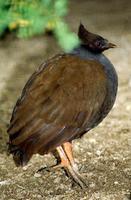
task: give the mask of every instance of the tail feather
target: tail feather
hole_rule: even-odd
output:
[[[8,150],[9,154],[12,154],[13,155],[13,159],[17,167],[20,166],[25,166],[28,162],[30,160],[31,156],[28,155],[30,154],[27,154],[19,147],[10,143],[8,143]]]
[[[24,140],[22,140],[22,136],[19,144],[15,144],[16,137],[13,141],[10,137],[9,147],[8,145],[9,153],[11,153],[13,156],[14,161],[17,167],[18,166],[22,166],[26,165],[32,156],[33,154],[38,153],[42,155],[46,153],[48,153],[52,151],[58,146],[62,144],[67,141],[71,140],[74,135],[79,132],[79,129],[71,126],[67,127],[63,126],[61,129],[61,127],[53,126],[50,124],[47,125],[43,124],[43,126],[39,127],[37,131],[35,129],[34,133]],[[19,138],[19,133],[17,137]]]

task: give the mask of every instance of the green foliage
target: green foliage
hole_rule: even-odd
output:
[[[23,38],[31,37],[31,36],[43,33],[46,30],[50,30],[54,31],[55,34],[58,41],[62,48],[66,51],[70,51],[73,47],[77,45],[79,41],[78,40],[77,36],[73,33],[70,32],[68,27],[66,23],[63,21],[63,17],[67,14],[67,0],[0,0],[0,35],[4,34],[4,33],[7,28],[11,31],[15,31],[18,37]]]

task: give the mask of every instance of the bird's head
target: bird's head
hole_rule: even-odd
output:
[[[83,45],[89,50],[95,53],[100,53],[107,49],[116,47],[116,45],[112,43],[111,43],[106,39],[96,34],[90,32],[86,30],[84,26],[81,24],[80,24],[78,32],[78,35],[82,43],[82,45]]]

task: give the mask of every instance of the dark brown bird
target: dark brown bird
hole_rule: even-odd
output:
[[[74,161],[72,151],[72,140],[80,137],[91,129],[98,125],[109,112],[113,105],[116,97],[118,81],[116,72],[113,66],[107,58],[101,53],[105,50],[116,46],[100,36],[87,31],[82,24],[80,24],[78,34],[78,35],[82,43],[70,53],[59,54],[49,60],[43,64],[35,71],[26,84],[22,92],[21,96],[18,100],[14,108],[8,131],[9,137],[9,151],[13,154],[13,158],[17,166],[21,165],[23,166],[27,164],[33,154],[39,153],[39,154],[43,155],[56,150],[61,158],[61,162],[60,166],[64,167],[78,184],[82,187],[84,186],[84,182],[78,171],[78,169]]]

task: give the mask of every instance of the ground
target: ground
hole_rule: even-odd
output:
[[[107,51],[106,54],[116,68],[119,78],[119,88],[116,102],[114,107],[106,119],[96,128],[84,135],[82,139],[74,141],[74,155],[81,172],[89,186],[83,190],[74,184],[72,186],[72,180],[67,177],[62,169],[50,172],[44,172],[40,174],[35,172],[43,166],[50,166],[56,162],[55,158],[51,155],[47,155],[43,156],[35,155],[31,160],[26,168],[17,168],[14,164],[11,156],[7,156],[7,148],[6,144],[8,137],[6,131],[13,107],[26,81],[32,72],[45,60],[60,51],[54,39],[50,37],[41,36],[26,40],[13,39],[8,38],[4,41],[0,41],[0,125],[0,200],[39,200],[43,199],[48,200],[98,200],[127,200],[131,199],[130,187],[131,163],[131,75],[131,27],[130,23],[131,13],[131,5],[130,0],[102,1],[92,0],[82,1],[70,1],[70,11],[67,20],[74,31],[77,31],[77,27],[81,19],[87,28],[102,35],[119,46],[117,48]]]

